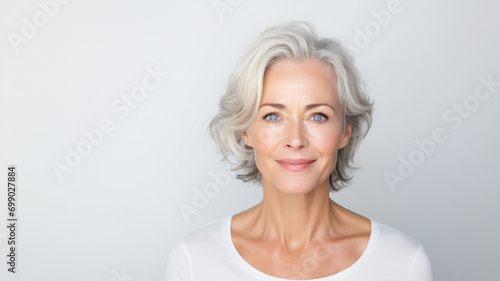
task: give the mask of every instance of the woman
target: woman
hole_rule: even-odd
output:
[[[236,215],[221,219],[194,231],[183,238],[173,249],[168,259],[166,280],[219,280],[267,280],[271,281],[286,280],[404,280],[423,281],[433,280],[431,265],[422,245],[396,230],[343,208],[329,198],[329,192],[338,190],[350,180],[347,169],[351,168],[355,151],[371,124],[372,103],[362,90],[359,76],[352,60],[340,42],[332,39],[318,38],[312,26],[305,22],[289,22],[266,29],[243,57],[230,79],[227,91],[220,101],[220,111],[210,125],[210,132],[225,159],[233,157],[238,160],[236,170],[244,171],[237,178],[247,181],[261,182],[263,187],[263,199],[261,203]]]

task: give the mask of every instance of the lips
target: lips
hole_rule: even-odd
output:
[[[315,162],[315,160],[307,159],[284,159],[280,160],[276,160],[278,163],[286,169],[290,171],[301,171],[305,170]]]

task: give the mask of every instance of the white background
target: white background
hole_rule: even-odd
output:
[[[187,221],[181,214],[180,206],[193,206],[197,193],[216,181],[209,175],[229,173],[226,164],[221,162],[207,131],[207,125],[218,109],[218,101],[236,62],[246,48],[266,27],[290,20],[306,20],[314,24],[321,36],[338,38],[350,45],[375,105],[373,127],[355,157],[360,167],[350,187],[330,196],[341,205],[407,233],[423,243],[433,263],[436,280],[498,280],[497,266],[500,260],[499,190],[500,86],[496,81],[487,98],[480,100],[473,96],[481,78],[500,81],[500,5],[498,1],[396,1],[397,13],[380,20],[392,1],[228,1],[71,1],[65,4],[57,2],[46,12],[40,3],[49,2],[1,0],[0,6],[0,187],[0,276],[0,280],[137,280],[163,280],[167,256],[172,246],[189,231],[215,220],[247,209],[261,201],[261,187],[239,182],[232,173],[231,180]],[[7,272],[7,177],[7,167],[10,163],[18,166],[17,205],[17,274]],[[92,147],[92,151],[59,180],[53,168],[55,162],[66,166],[67,147],[74,149],[87,141],[83,132],[98,129],[101,121],[109,119],[114,129]],[[114,103],[123,106],[122,96],[126,96],[148,76],[147,67],[170,74],[125,116],[111,107]],[[398,168],[412,156],[418,165],[391,188],[385,174],[398,174]],[[424,154],[415,143],[430,138],[436,127],[443,131],[445,140]],[[454,109],[466,102],[463,117]],[[230,9],[217,11],[214,5],[227,5]]]

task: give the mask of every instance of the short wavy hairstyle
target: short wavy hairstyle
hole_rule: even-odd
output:
[[[256,118],[262,95],[263,83],[265,71],[274,63],[279,60],[289,60],[301,62],[307,59],[314,59],[324,63],[327,67],[336,74],[339,99],[343,108],[343,127],[348,122],[352,123],[352,133],[348,144],[338,151],[336,167],[330,175],[329,180],[330,191],[336,191],[347,185],[352,178],[349,174],[349,169],[358,169],[353,164],[355,152],[371,126],[373,103],[365,93],[362,80],[352,58],[347,49],[339,40],[331,38],[319,38],[312,24],[302,21],[290,21],[266,29],[249,47],[237,65],[229,80],[226,93],[220,98],[219,111],[210,123],[208,129],[224,160],[236,166],[231,167],[233,171],[244,171],[236,177],[246,182],[261,183],[262,176],[257,167],[254,158],[253,149],[244,143],[242,134]]]

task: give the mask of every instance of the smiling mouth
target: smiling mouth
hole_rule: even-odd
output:
[[[278,163],[286,169],[290,171],[301,171],[305,170],[315,162],[317,160],[303,159],[285,159],[281,160],[276,160]]]

